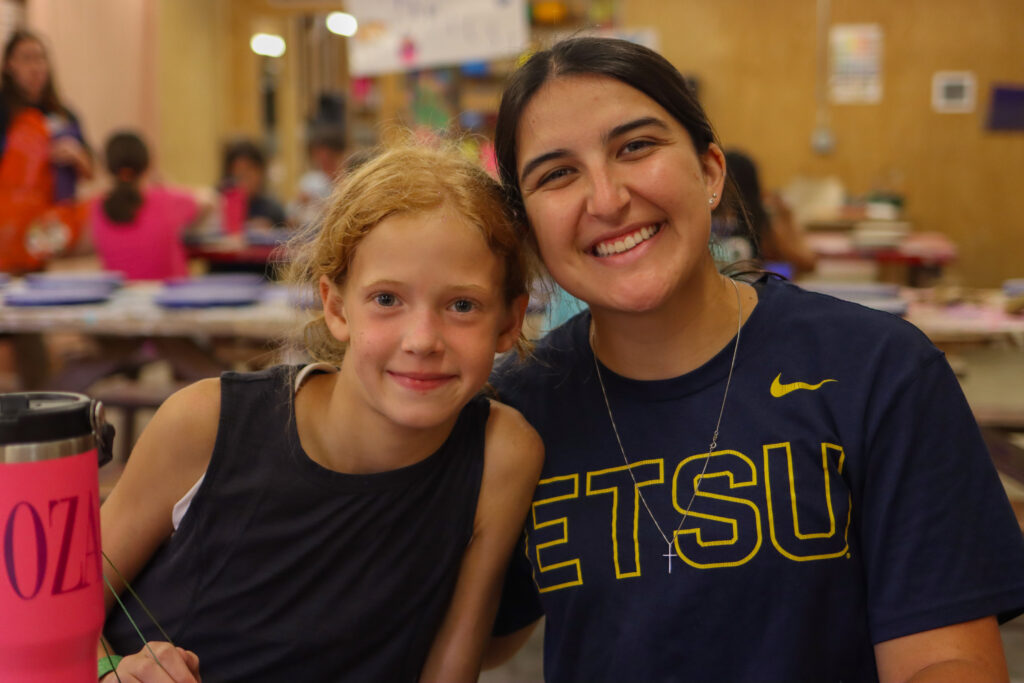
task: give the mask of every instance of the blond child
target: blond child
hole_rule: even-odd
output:
[[[484,172],[451,151],[404,146],[383,152],[336,188],[321,226],[297,237],[289,277],[316,289],[323,311],[303,330],[306,347],[317,363],[204,380],[171,396],[142,434],[122,477],[101,510],[104,550],[161,622],[174,646],[153,627],[142,627],[152,650],[143,648],[121,610],[110,610],[104,633],[113,652],[127,655],[102,680],[183,681],[263,681],[475,680],[498,600],[505,565],[520,532],[543,459],[541,441],[517,412],[481,397],[495,354],[526,344],[520,332],[526,305],[528,263],[518,228],[504,208],[500,188]],[[125,600],[137,623],[147,621],[132,600]],[[124,589],[119,574],[107,572],[116,591]]]

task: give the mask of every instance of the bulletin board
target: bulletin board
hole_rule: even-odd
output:
[[[359,30],[348,42],[349,72],[356,77],[420,69],[514,56],[524,51],[528,45],[529,33],[525,0],[348,0],[346,6],[359,22]]]
[[[877,104],[882,98],[882,66],[883,34],[879,24],[838,24],[831,27],[829,34],[830,61],[829,87],[830,101],[835,104]]]

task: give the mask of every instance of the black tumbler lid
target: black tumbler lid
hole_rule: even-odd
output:
[[[64,440],[93,434],[92,403],[90,398],[81,394],[61,392],[24,392],[0,394],[0,446]]]

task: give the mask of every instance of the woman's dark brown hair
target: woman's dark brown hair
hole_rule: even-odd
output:
[[[57,113],[70,116],[57,94],[54,77],[51,64],[48,78],[39,102],[30,102],[25,94],[9,72],[8,66],[11,57],[17,46],[26,41],[34,41],[45,49],[45,45],[39,36],[27,30],[21,29],[12,33],[4,47],[0,72],[0,95],[8,111],[8,115],[11,119],[19,110],[27,106],[34,105],[41,106],[47,113]]]

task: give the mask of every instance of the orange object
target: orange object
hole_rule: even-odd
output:
[[[85,204],[73,200],[54,202],[54,174],[50,161],[50,136],[44,114],[36,109],[24,109],[15,116],[8,129],[5,148],[0,161],[0,272],[23,272],[40,269],[48,259],[72,246],[79,237],[86,219],[87,209]]]
[[[565,21],[568,15],[568,8],[565,3],[555,0],[543,0],[532,4],[532,12],[535,22],[540,23],[556,24]]]

